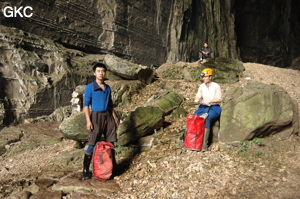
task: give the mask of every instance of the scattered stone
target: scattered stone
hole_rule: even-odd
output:
[[[31,199],[61,199],[63,195],[64,194],[60,191],[49,191],[44,190],[40,191],[34,194],[29,198]]]
[[[54,191],[61,191],[65,193],[71,193],[72,195],[76,195],[81,194],[86,195],[88,194],[106,197],[111,197],[112,194],[121,191],[120,187],[119,186],[116,182],[115,180],[101,181],[100,181],[96,179],[84,180],[82,181],[79,176],[81,173],[79,175],[71,176],[69,176],[63,179],[52,187],[53,192]]]
[[[39,179],[35,181],[35,183],[39,188],[44,189],[45,189],[51,186],[55,183],[57,182],[57,181],[49,179],[39,178]]]
[[[138,144],[141,148],[142,151],[146,150],[153,146],[155,139],[156,138],[152,135],[148,136],[146,136],[139,139]]]
[[[29,199],[32,195],[33,194],[28,191],[20,191],[22,192],[18,192],[14,194],[9,195],[11,196],[6,197],[4,198],[11,199]]]

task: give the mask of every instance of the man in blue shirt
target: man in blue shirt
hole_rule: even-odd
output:
[[[94,75],[96,79],[91,83],[87,85],[84,91],[84,104],[83,104],[86,120],[86,127],[89,131],[88,140],[88,146],[85,152],[83,167],[83,178],[87,179],[91,179],[91,174],[89,170],[93,152],[95,145],[100,139],[103,133],[106,142],[113,142],[117,141],[117,137],[116,130],[119,124],[113,106],[111,95],[111,88],[104,82],[107,68],[103,63],[98,63],[93,66]],[[92,113],[90,113],[90,105],[91,107]]]

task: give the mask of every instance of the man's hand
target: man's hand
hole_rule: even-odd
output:
[[[202,101],[202,104],[209,106],[210,106],[210,102],[211,103],[208,99],[207,101]]]
[[[86,126],[87,130],[92,131],[93,130],[93,126],[92,122],[87,122]]]

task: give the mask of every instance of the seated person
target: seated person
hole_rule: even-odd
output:
[[[210,58],[214,58],[214,54],[211,48],[209,47],[208,46],[207,42],[205,42],[204,41],[203,46],[199,52],[199,59],[200,61],[204,59]]]
[[[221,111],[220,103],[222,102],[222,97],[220,85],[216,83],[211,81],[213,74],[213,70],[210,68],[206,68],[202,71],[201,75],[203,82],[199,87],[198,91],[195,98],[195,102],[200,102],[199,108],[193,113],[198,115],[200,115],[199,116],[205,113],[209,113],[205,121],[205,128],[202,149],[202,151],[206,151],[208,147],[208,143],[209,135],[212,125],[212,123],[218,119],[220,117]]]

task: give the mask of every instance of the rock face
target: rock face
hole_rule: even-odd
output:
[[[144,83],[149,84],[152,82],[154,75],[154,70],[148,67],[139,65],[122,59],[112,55],[106,55],[104,59],[104,62],[107,66],[109,70],[118,76],[119,76],[125,79],[134,80],[139,80]]]
[[[17,6],[32,6],[34,14],[31,18],[6,18],[1,15],[0,22],[4,25],[13,27],[57,41],[69,47],[84,51],[90,53],[109,53],[124,57],[130,58],[136,62],[150,66],[152,64],[157,66],[160,65],[168,60],[174,62],[181,60],[187,61],[197,58],[201,42],[208,40],[216,55],[234,58],[238,58],[234,28],[234,19],[233,4],[229,1],[225,2],[220,0],[213,1],[199,1],[193,0],[181,1],[143,0],[138,2],[130,0],[123,1],[119,0],[85,1],[81,0],[69,1],[60,0],[47,2],[39,0],[33,2],[29,0],[18,1]],[[2,3],[0,5],[3,7],[8,4]]]
[[[0,95],[0,125],[7,125],[11,123],[19,123],[23,121],[27,118],[32,118],[44,115],[48,115],[57,109],[63,106],[70,105],[71,94],[77,85],[85,85],[95,79],[92,70],[93,64],[106,60],[109,64],[108,68],[112,70],[108,72],[108,78],[117,79],[122,79],[122,77],[127,77],[134,80],[130,82],[119,82],[121,85],[112,84],[119,88],[115,92],[122,90],[116,98],[118,103],[124,101],[130,101],[130,95],[131,95],[146,84],[141,82],[151,83],[154,75],[153,69],[135,64],[110,55],[105,56],[99,55],[86,54],[76,50],[70,50],[57,43],[47,39],[37,37],[36,35],[29,34],[22,31],[11,28],[0,26],[1,31],[0,36],[0,43],[3,47],[0,50],[2,55],[0,58],[0,82],[1,86]],[[134,81],[138,79],[142,81]]]
[[[245,70],[242,62],[234,59],[222,58],[217,58],[215,59],[209,59],[203,64],[196,62],[193,63],[179,62],[175,64],[171,64],[167,63],[160,66],[156,71],[158,76],[163,78],[170,79],[182,79],[190,81],[197,81],[201,80],[201,72],[203,69],[208,67],[213,69],[214,72],[213,81],[220,83],[233,83],[237,82],[242,75],[243,71]]]
[[[5,18],[2,12],[0,18],[0,24],[13,27],[54,40],[69,47],[74,48],[90,53],[108,53],[128,58],[135,62],[149,66],[152,64],[158,66],[167,61],[176,62],[180,60],[187,61],[195,61],[198,57],[198,52],[202,42],[207,41],[214,51],[217,57],[239,58],[240,50],[244,61],[259,61],[263,63],[289,66],[290,62],[299,55],[298,47],[300,42],[299,31],[299,11],[300,3],[295,0],[280,0],[270,5],[269,0],[263,0],[258,3],[215,0],[211,1],[188,0],[182,1],[142,0],[138,2],[130,0],[123,1],[119,0],[86,1],[82,0],[67,1],[59,0],[46,2],[42,0],[22,0],[12,2],[11,6],[32,6],[34,14],[31,18],[22,17]],[[7,5],[7,1],[0,3],[1,8]],[[257,16],[263,20],[257,22]]]
[[[251,1],[236,1],[234,7],[235,12],[236,10],[235,21],[237,41],[237,45],[240,49],[241,57],[244,62],[252,62],[261,63],[283,67],[291,66],[294,63],[291,63],[293,59],[299,57],[300,51],[299,47],[300,45],[300,36],[299,34],[300,30],[299,21],[300,15],[299,11],[300,6],[300,2],[296,0],[281,0],[271,3],[267,0],[257,1],[254,5]],[[299,68],[299,65],[292,67]],[[256,19],[260,18],[259,23]]]
[[[275,134],[280,132],[278,135],[283,138],[287,138],[292,134],[298,131],[298,106],[291,98],[284,89],[278,86],[259,83],[250,83],[242,88],[233,88],[229,90],[223,98],[223,102],[219,135],[220,142],[225,143],[229,143],[240,142],[251,139],[255,137],[262,137]]]
[[[71,94],[74,87],[79,84],[84,84],[93,77],[89,68],[79,67],[69,64],[70,57],[82,56],[82,52],[67,49],[62,46],[47,39],[42,39],[36,36],[14,29],[1,26],[0,43],[2,47],[0,61],[2,67],[0,67],[0,82],[1,86],[0,97],[1,104],[3,104],[5,109],[4,119],[2,120],[5,125],[22,122],[25,118],[51,114],[56,108],[70,104]]]

